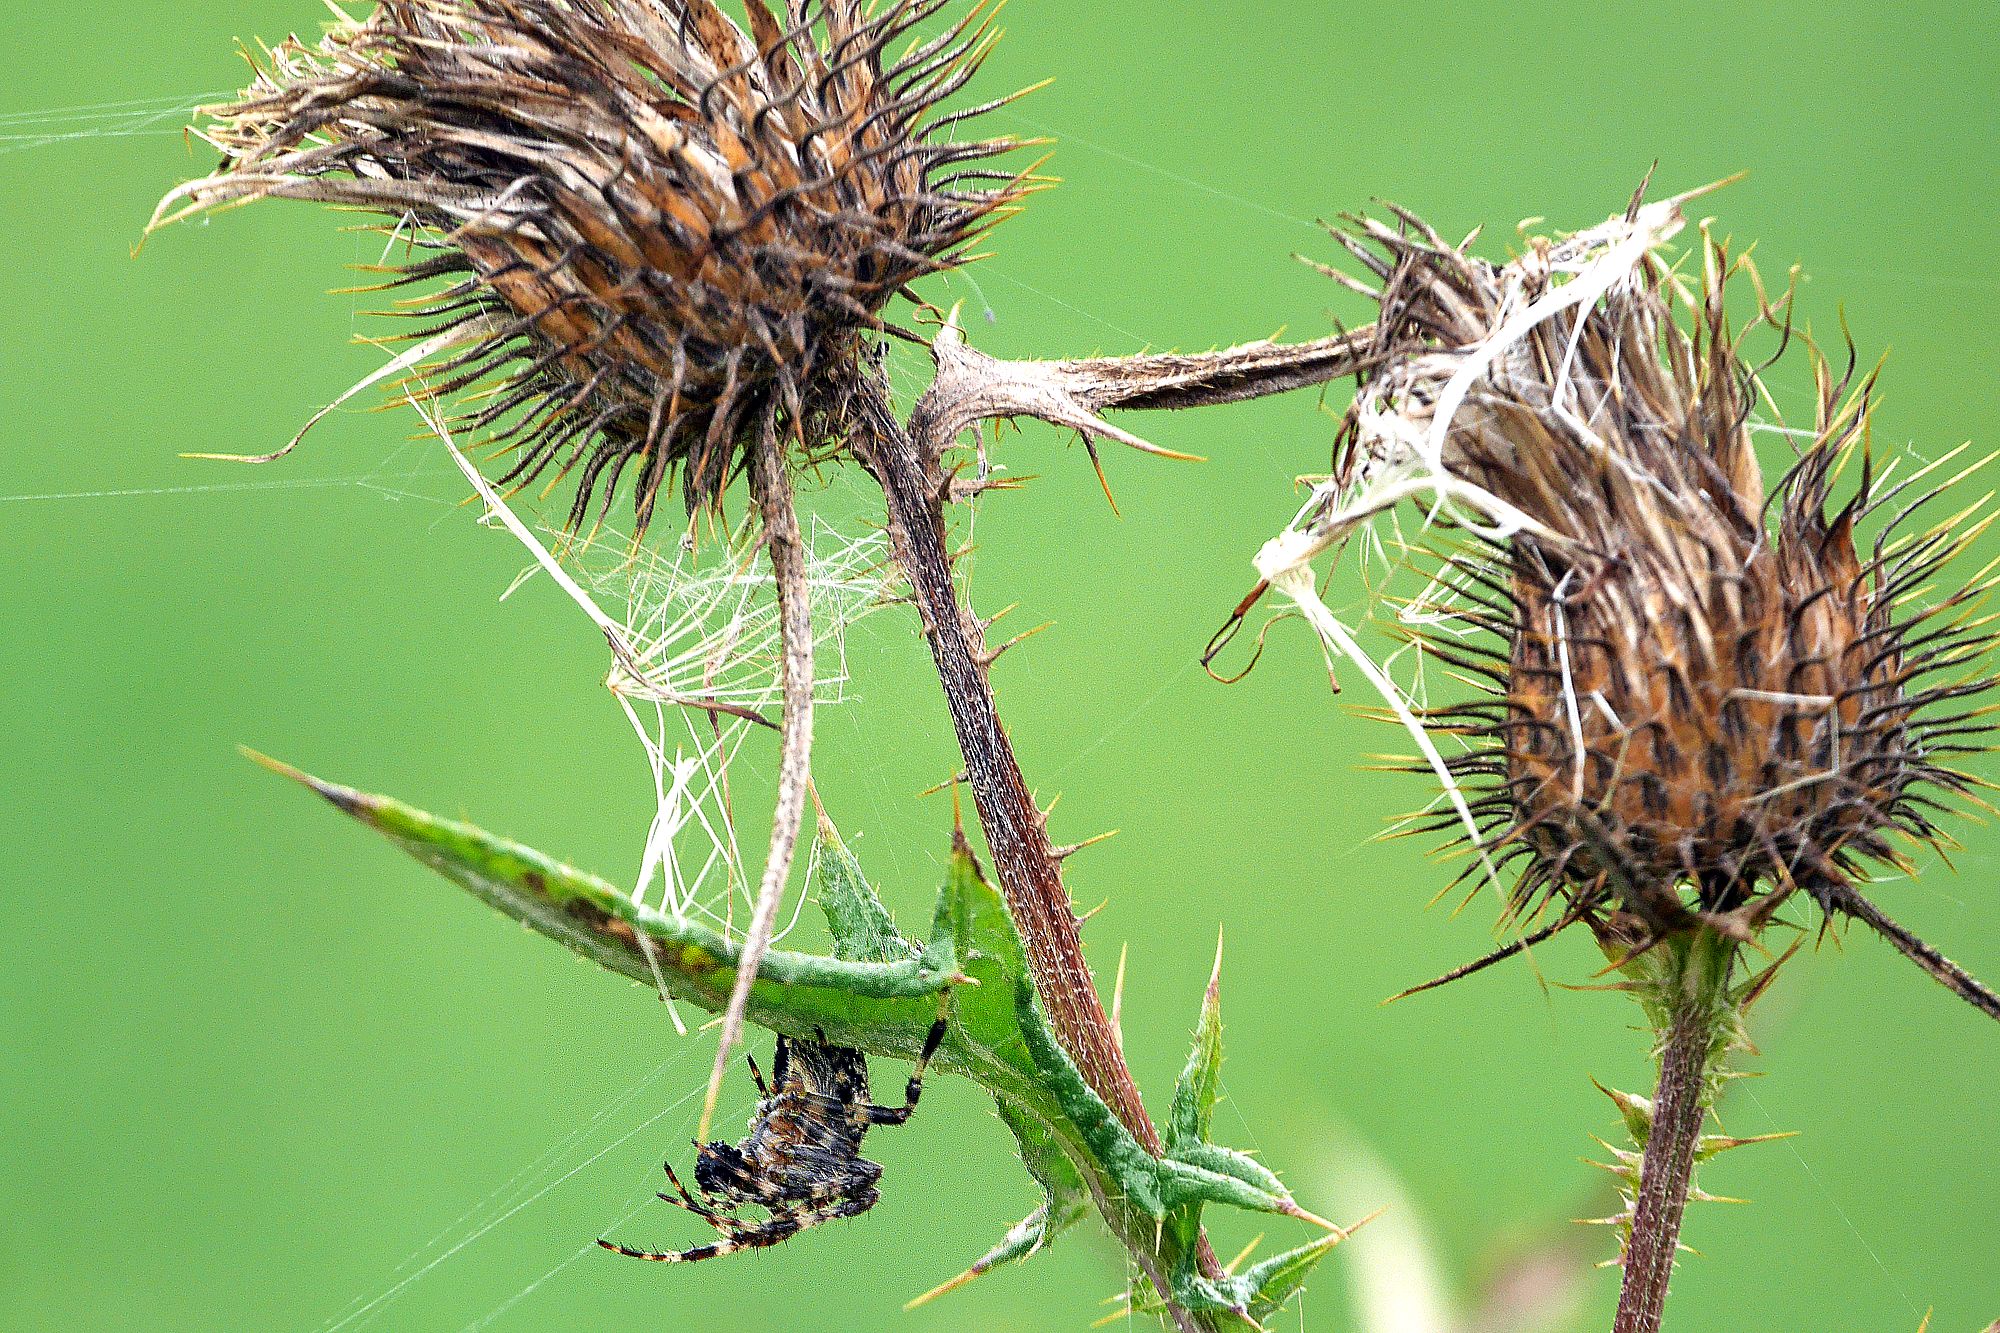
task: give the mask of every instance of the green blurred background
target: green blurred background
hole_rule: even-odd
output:
[[[5,413],[0,415],[0,839],[11,874],[0,938],[0,1329],[280,1329],[371,1328],[1080,1328],[1125,1280],[1117,1252],[1089,1231],[915,1315],[897,1307],[977,1254],[1033,1202],[1005,1134],[970,1086],[940,1080],[911,1130],[875,1141],[890,1177],[878,1211],[769,1253],[684,1271],[628,1263],[582,1247],[655,1189],[659,1156],[684,1153],[709,1047],[676,1039],[647,997],[520,931],[235,756],[239,742],[518,836],[617,878],[633,873],[650,806],[642,757],[601,688],[602,641],[542,582],[500,604],[521,556],[457,506],[465,488],[406,415],[337,414],[291,459],[258,471],[176,460],[182,450],[264,451],[378,362],[339,267],[380,253],[310,206],[271,204],[133,244],[157,195],[207,165],[172,136],[182,102],[239,80],[231,40],[314,28],[312,0],[130,0],[110,6],[10,5],[0,108]],[[1429,793],[1418,779],[1357,771],[1397,734],[1343,712],[1303,631],[1282,629],[1261,670],[1235,689],[1209,683],[1192,661],[1249,581],[1248,557],[1293,511],[1292,476],[1324,466],[1333,422],[1310,395],[1138,425],[1206,466],[1107,455],[1123,519],[1109,513],[1080,449],[1039,427],[1006,442],[1004,461],[1043,479],[985,506],[974,599],[1057,627],[998,668],[1003,709],[1064,838],[1122,828],[1071,873],[1102,977],[1132,945],[1123,1023],[1136,1074],[1158,1104],[1172,1082],[1219,925],[1228,928],[1229,1097],[1218,1128],[1266,1154],[1314,1209],[1345,1219],[1396,1206],[1326,1265],[1297,1318],[1302,1328],[1441,1333],[1425,1306],[1459,1301],[1526,1252],[1581,1275],[1581,1306],[1539,1327],[1604,1328],[1614,1293],[1607,1235],[1566,1221],[1607,1206],[1585,1156],[1615,1120],[1589,1080],[1644,1085],[1643,1044],[1620,997],[1540,987],[1523,966],[1388,1009],[1377,1001],[1489,946],[1489,908],[1424,910],[1442,874],[1412,845],[1368,838]],[[1750,169],[1709,207],[1775,273],[1804,262],[1803,311],[1825,332],[1844,306],[1865,357],[1893,348],[1879,437],[1927,451],[2000,437],[1994,390],[1996,13],[1947,5],[1505,6],[1486,15],[1395,5],[1015,3],[987,91],[1056,76],[1006,127],[1056,135],[1061,186],[1003,229],[969,299],[975,341],[1001,355],[1086,354],[1317,332],[1363,311],[1290,257],[1332,255],[1313,219],[1390,196],[1455,232],[1486,221],[1496,254],[1524,215],[1580,226],[1619,208],[1653,158],[1669,190]],[[1754,1205],[1694,1209],[1671,1320],[1678,1329],[1861,1329],[1968,1333],[2000,1315],[2000,1033],[1874,941],[1857,936],[1798,961],[1761,1013],[1762,1079],[1731,1091],[1726,1128],[1802,1136],[1724,1159],[1703,1183]],[[822,723],[820,787],[895,907],[923,910],[946,842],[952,743],[910,618],[872,619],[849,644],[858,696]],[[1974,971],[2000,979],[1995,830],[1972,827],[1957,863],[1879,897]],[[657,1205],[617,1228],[636,1243],[693,1243],[692,1221]],[[815,503],[852,523],[875,511],[860,480],[835,477]],[[1578,940],[1539,955],[1550,979],[1581,981],[1600,961]],[[160,120],[99,108],[129,98]]]

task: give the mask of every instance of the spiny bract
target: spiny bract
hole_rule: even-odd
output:
[[[430,322],[419,338],[451,356],[412,382],[425,398],[479,386],[469,423],[513,451],[504,483],[576,472],[572,527],[631,474],[640,531],[676,468],[690,510],[715,503],[750,451],[792,439],[809,458],[840,447],[864,342],[887,303],[917,277],[959,263],[966,246],[1027,188],[1025,179],[982,166],[1012,140],[951,141],[951,131],[987,107],[931,114],[967,83],[992,45],[982,3],[927,42],[911,34],[950,0],[789,0],[781,18],[762,0],[748,0],[748,34],[708,0],[384,0],[366,20],[341,22],[315,47],[292,39],[266,55],[251,87],[200,131],[226,158],[219,172],[169,195],[162,218],[261,197],[305,198],[384,213],[397,240],[433,254],[398,271],[390,287],[445,277],[454,284],[403,311]]]
[[[1940,570],[1986,527],[1962,514],[1910,536],[1897,523],[1939,492],[1934,465],[1899,478],[1876,468],[1867,445],[1873,377],[1835,372],[1813,351],[1817,413],[1786,475],[1767,491],[1753,447],[1755,414],[1768,397],[1725,314],[1726,294],[1742,288],[1783,349],[1792,339],[1788,294],[1770,302],[1750,267],[1705,236],[1700,280],[1684,280],[1654,248],[1680,214],[1635,204],[1625,219],[1566,242],[1532,240],[1527,254],[1501,267],[1474,257],[1408,216],[1400,230],[1362,221],[1345,238],[1380,280],[1379,366],[1347,418],[1345,469],[1353,484],[1412,439],[1442,440],[1442,468],[1500,501],[1514,528],[1455,557],[1444,582],[1464,589],[1463,620],[1491,633],[1470,639],[1430,634],[1424,650],[1474,675],[1490,697],[1431,711],[1429,722],[1472,743],[1450,766],[1465,782],[1490,855],[1523,863],[1512,911],[1529,916],[1553,894],[1563,904],[1556,927],[1589,919],[1635,950],[1702,923],[1747,939],[1795,889],[1870,924],[1960,995],[2000,1017],[2000,1000],[1877,910],[1856,888],[1870,862],[1902,867],[1894,836],[1938,844],[1940,795],[1972,796],[1978,782],[1953,764],[1987,748],[1990,624],[1976,609],[1993,584],[1982,574],[1930,597]],[[1601,264],[1623,270],[1592,300],[1561,301],[1551,294],[1606,278]],[[1884,509],[1893,514],[1867,548],[1857,547],[1856,527]],[[1861,474],[1847,500],[1834,498],[1843,466]]]

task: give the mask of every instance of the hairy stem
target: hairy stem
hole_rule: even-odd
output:
[[[1703,930],[1684,946],[1676,942],[1661,946],[1679,955],[1663,982],[1658,1013],[1665,1021],[1658,1082],[1624,1260],[1624,1275],[1613,1333],[1659,1333],[1705,1118],[1712,1099],[1718,1065],[1731,1040],[1734,1010],[1726,989],[1737,946]]]
[[[770,943],[796,851],[810,779],[810,756],[813,730],[814,662],[806,553],[781,452],[767,420],[764,439],[751,454],[750,485],[760,509],[764,538],[772,567],[780,618],[784,703],[776,803],[769,848],[738,975],[725,1015],[715,1063],[705,1096],[697,1137],[706,1140],[731,1053],[741,1034],[746,1009],[759,964]]]

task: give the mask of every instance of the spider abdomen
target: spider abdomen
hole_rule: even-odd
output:
[[[865,1057],[860,1051],[828,1042],[778,1038],[770,1086],[751,1063],[761,1096],[747,1136],[737,1144],[718,1141],[699,1146],[694,1173],[700,1197],[688,1193],[668,1163],[665,1169],[676,1193],[659,1195],[707,1221],[721,1236],[717,1241],[682,1251],[647,1251],[600,1239],[600,1246],[631,1257],[667,1262],[696,1262],[742,1249],[773,1246],[822,1221],[858,1216],[878,1203],[882,1166],[859,1155],[860,1144],[872,1126],[905,1124],[919,1101],[923,1071],[944,1037],[947,1022],[940,1016],[927,1035],[900,1107],[876,1106],[870,1100]],[[761,1221],[738,1215],[745,1204],[762,1208],[770,1215]]]

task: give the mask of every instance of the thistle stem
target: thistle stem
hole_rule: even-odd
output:
[[[1040,810],[1035,804],[1000,719],[989,680],[982,633],[958,602],[951,572],[942,506],[946,483],[936,449],[922,448],[896,418],[880,385],[865,390],[868,463],[884,491],[893,543],[916,602],[965,764],[974,802],[1006,901],[1025,944],[1030,970],[1054,1031],[1086,1081],[1140,1143],[1157,1156],[1162,1149],[1092,981],[1083,952],[1077,920]]]
[[[1720,1062],[1735,1031],[1734,1010],[1726,989],[1737,945],[1703,929],[1688,943],[1670,942],[1660,947],[1679,956],[1661,983],[1661,1003],[1656,1013],[1665,1019],[1659,1074],[1624,1261],[1624,1277],[1612,1333],[1659,1333],[1696,1160]]]
[[[875,380],[862,389],[867,462],[884,492],[892,541],[917,605],[963,758],[978,817],[1013,921],[1022,938],[1032,979],[1058,1040],[1088,1084],[1146,1150],[1158,1157],[1163,1149],[1093,983],[1082,949],[1079,925],[1045,827],[997,713],[981,631],[956,597],[942,506],[948,483],[939,462],[940,449],[922,446],[895,417],[885,386]],[[1133,1252],[1152,1281],[1179,1333],[1201,1333],[1211,1326],[1172,1300],[1159,1257],[1135,1242]],[[1220,1268],[1204,1236],[1196,1258],[1205,1271]]]

